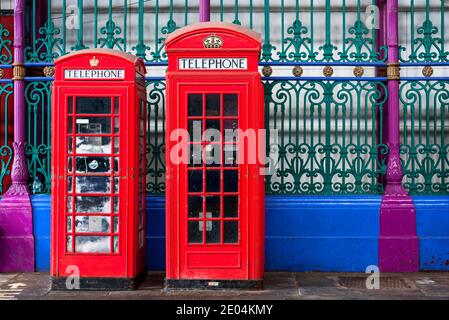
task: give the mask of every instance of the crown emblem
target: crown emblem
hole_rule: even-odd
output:
[[[93,57],[90,61],[90,66],[93,67],[97,67],[99,63],[99,61],[94,55]]]
[[[213,33],[211,35],[207,37],[203,40],[203,44],[205,48],[221,48],[223,45],[223,41],[221,37],[217,36]]]

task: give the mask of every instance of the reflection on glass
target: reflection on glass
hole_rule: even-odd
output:
[[[114,253],[118,253],[119,249],[119,238],[118,236],[114,236],[113,239],[114,249]]]
[[[71,196],[67,197],[67,202],[66,200],[67,206],[67,212],[71,213],[73,209],[73,208],[72,204],[73,200],[72,201],[73,197],[69,197]]]
[[[208,224],[210,224],[210,228],[207,228],[206,233],[206,243],[220,243],[220,221],[207,221]]]
[[[119,198],[117,197],[113,197],[113,205],[114,211],[112,212],[117,213],[118,213],[119,209]]]
[[[119,177],[114,177],[114,191],[112,191],[116,194],[119,193]]]
[[[236,94],[224,94],[224,115],[227,116],[237,116],[238,114],[238,95]]]
[[[88,156],[84,157],[76,157],[76,173],[110,173],[110,159],[112,158],[106,157],[102,157]]]
[[[68,117],[67,127],[68,133],[71,133],[69,134],[73,133],[73,119],[70,115],[70,117]]]
[[[70,193],[72,192],[73,188],[73,180],[72,176],[68,176],[67,179],[67,192]]]
[[[111,114],[111,97],[76,97],[76,114]]]
[[[110,236],[75,236],[75,252],[94,253],[110,253]]]
[[[72,137],[68,137],[67,146],[68,153],[71,154],[73,151],[73,139]]]
[[[110,177],[98,176],[81,176],[76,178],[76,193],[110,193],[111,191],[110,181]]]
[[[66,240],[66,252],[73,252],[72,245],[72,236],[68,236]]]
[[[111,213],[111,198],[103,196],[77,196],[76,199],[76,205],[75,205],[77,213]]]
[[[72,173],[73,171],[72,161],[72,157],[68,157],[67,160],[67,169],[69,173]]]
[[[238,221],[224,221],[224,243],[238,243]]]
[[[76,139],[76,153],[81,154],[111,154],[111,137],[107,137],[77,136]]]
[[[67,231],[68,233],[72,232],[72,218],[73,217],[69,216],[67,218]]]
[[[114,233],[118,233],[119,225],[119,218],[118,216],[114,216],[113,218],[114,224],[114,228],[113,226]]]
[[[188,115],[191,116],[201,116],[202,114],[202,94],[189,94],[188,97]]]
[[[101,233],[110,232],[110,217],[98,216],[76,216],[75,221],[75,232],[84,233]]]
[[[203,234],[202,229],[203,221],[189,221],[188,224],[188,242],[191,243],[202,243],[202,236]]]

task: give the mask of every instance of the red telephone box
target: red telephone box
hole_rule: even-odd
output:
[[[52,210],[51,266],[52,288],[57,289],[69,289],[65,282],[68,277],[80,276],[80,289],[128,289],[136,286],[145,277],[145,213],[146,111],[145,68],[143,60],[127,53],[105,49],[81,50],[55,60],[55,78],[53,90],[52,117]]]
[[[166,231],[167,239],[166,288],[262,288],[264,257],[264,179],[260,172],[261,166],[259,161],[248,161],[256,152],[253,147],[258,144],[257,131],[264,128],[263,91],[258,65],[261,46],[259,34],[233,24],[221,23],[201,23],[177,30],[166,39],[166,50],[168,57],[167,84],[166,166],[167,170],[166,193]],[[256,140],[250,140],[251,132],[256,133]],[[187,132],[188,140],[184,139]]]

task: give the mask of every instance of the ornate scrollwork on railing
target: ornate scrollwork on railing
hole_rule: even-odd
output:
[[[51,164],[51,135],[50,131],[51,115],[51,82],[31,82],[26,84],[25,95],[27,110],[27,143],[25,151],[27,157],[30,179],[30,188],[32,188],[32,183],[38,178],[42,183],[41,193],[49,193],[51,186],[50,174]]]
[[[265,81],[266,100],[265,104],[266,112],[267,128],[280,130],[277,145],[279,157],[277,169],[273,175],[266,177],[266,186],[268,194],[363,194],[367,193],[378,194],[384,190],[380,179],[386,170],[385,156],[388,152],[387,146],[381,142],[382,137],[378,131],[381,126],[382,110],[387,98],[385,85],[380,82],[353,81],[349,82],[314,81]]]
[[[402,133],[401,158],[404,172],[403,185],[411,194],[449,194],[449,133],[447,125],[449,121],[449,82],[419,81],[408,81],[401,84],[400,95],[402,119]]]
[[[9,39],[10,35],[11,34],[9,30],[5,28],[1,23],[0,26],[0,64],[8,64],[12,63],[13,59],[12,48],[12,40]]]
[[[148,134],[147,139],[147,166],[146,170],[147,176],[147,192],[154,194],[163,194],[165,191],[165,131],[164,127],[165,115],[165,81],[147,81],[148,103],[147,120],[148,118],[147,129]]]

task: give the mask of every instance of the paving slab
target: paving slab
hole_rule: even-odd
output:
[[[406,299],[415,300],[449,299],[449,273],[445,272],[431,273],[417,273],[409,274],[401,273],[380,275],[380,289],[367,289],[366,280],[369,274],[357,273],[334,273],[306,272],[302,273],[284,272],[266,272],[264,282],[264,290],[255,291],[241,290],[187,290],[165,291],[164,286],[164,272],[149,272],[145,280],[137,290],[129,291],[85,291],[81,290],[65,291],[50,291],[49,273],[29,273],[0,274],[0,300],[9,300],[33,299],[42,300],[182,300],[262,300],[358,300],[362,299],[377,300],[402,300]]]

